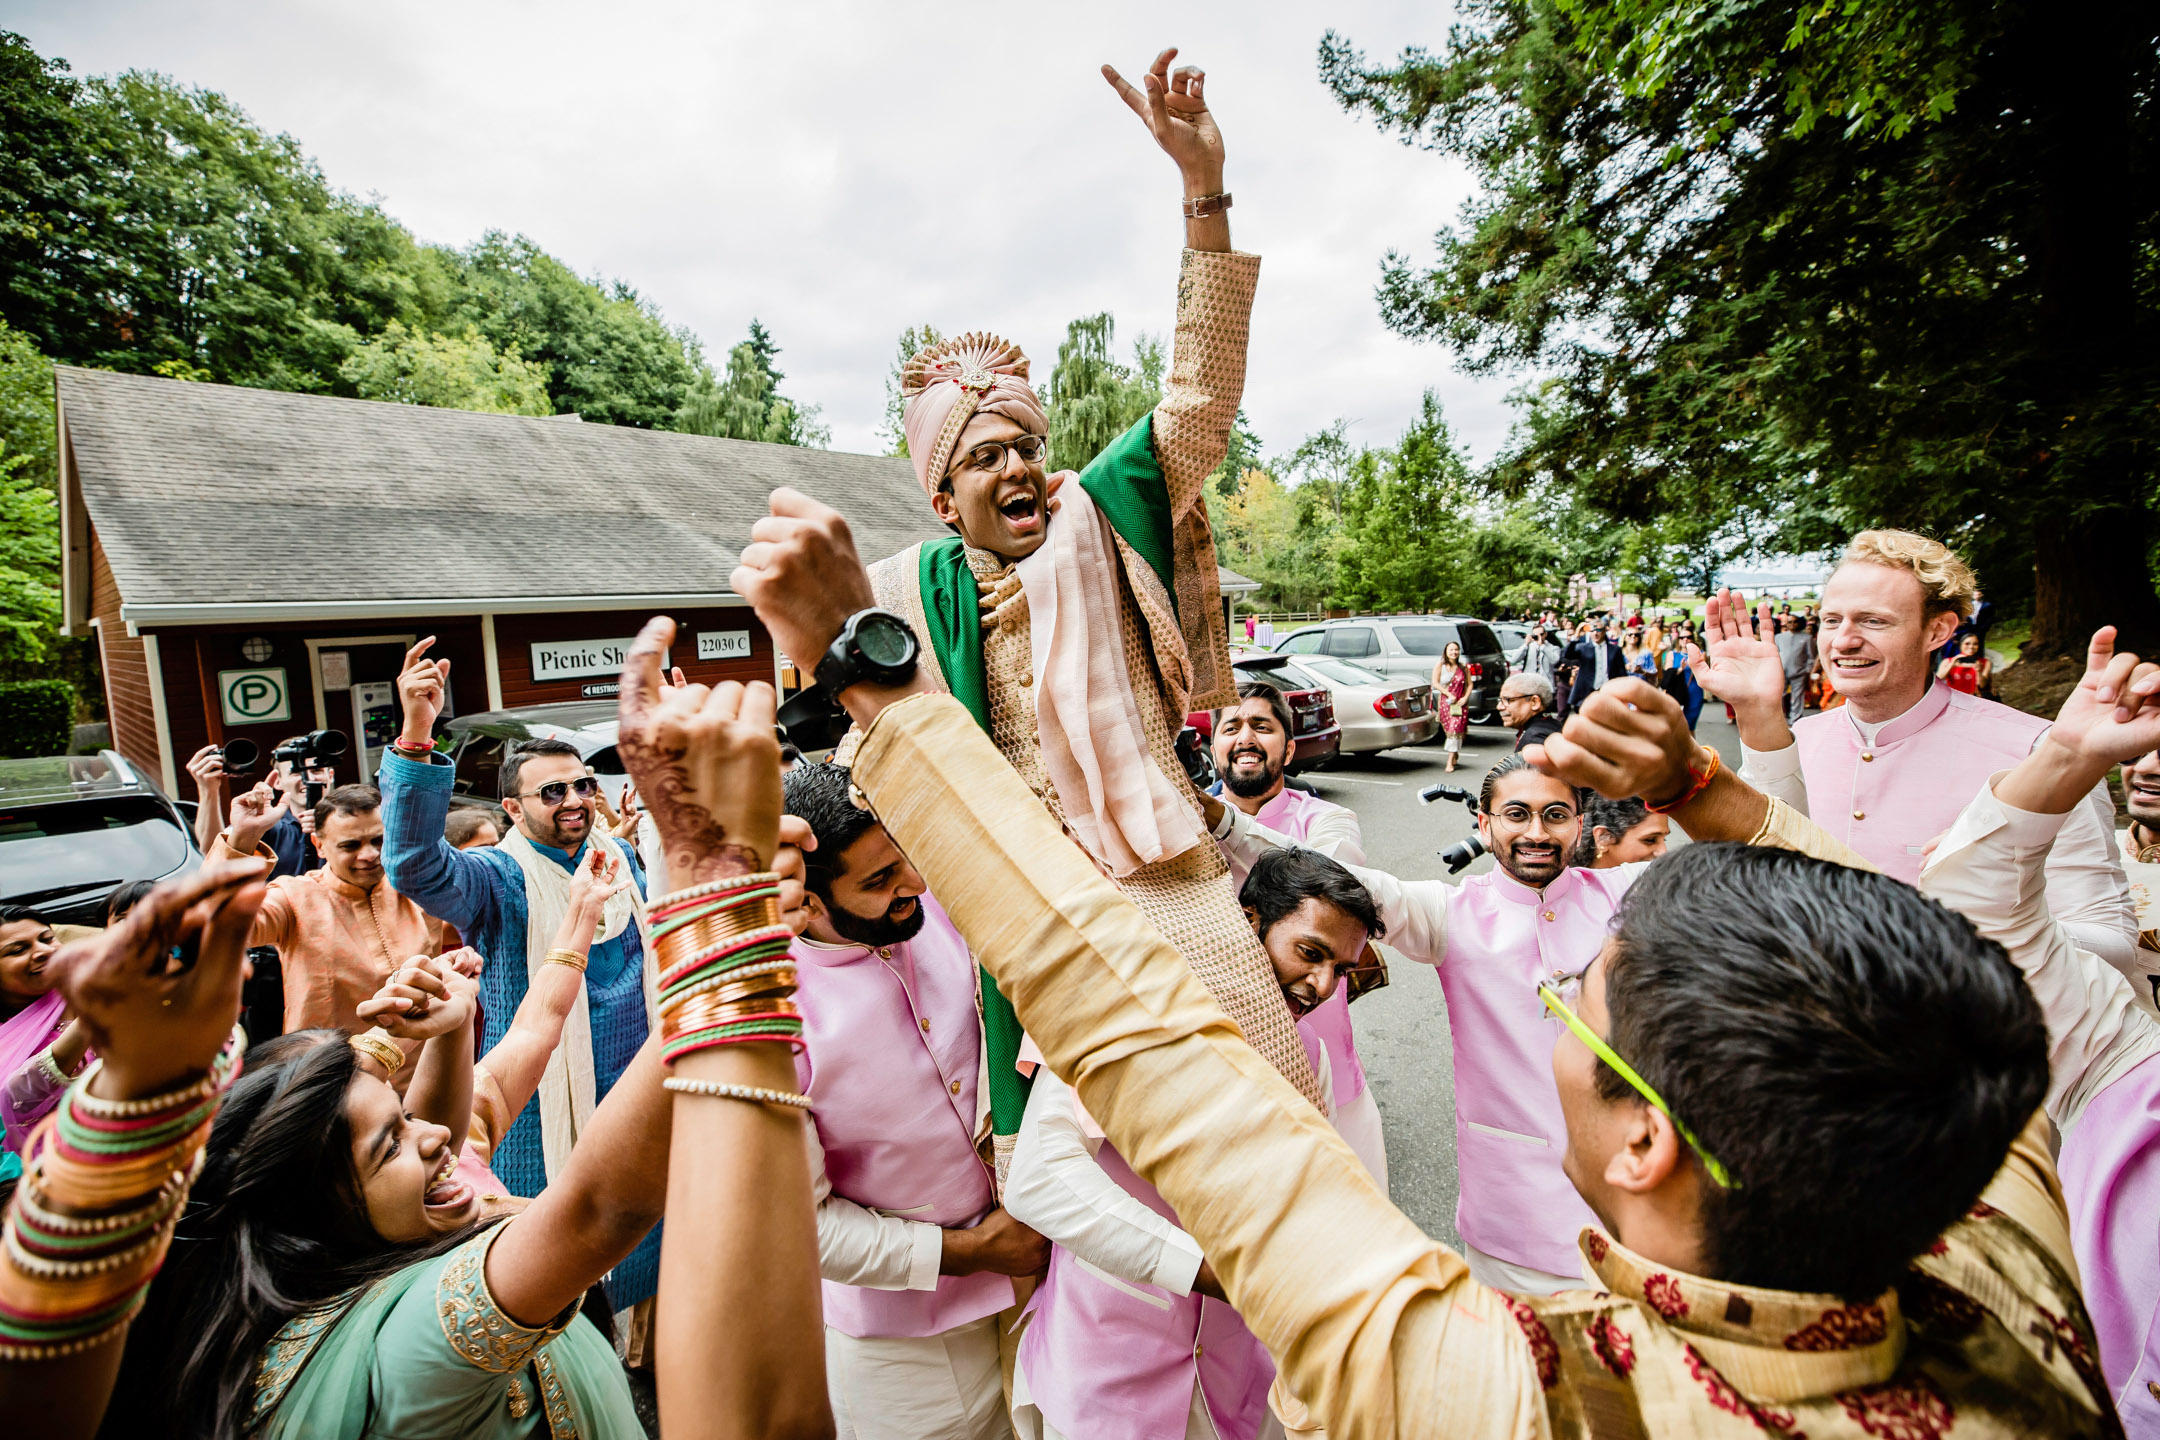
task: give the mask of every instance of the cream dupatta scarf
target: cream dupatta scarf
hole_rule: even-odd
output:
[[[551,1182],[556,1179],[597,1104],[589,1000],[581,984],[538,1087],[545,1173]],[[520,829],[513,827],[498,845],[523,871],[528,915],[526,954],[528,982],[537,976],[569,907],[571,872],[536,848]],[[642,988],[648,1025],[656,1027],[657,972],[654,948],[644,901],[634,881],[609,898],[593,944],[613,939],[635,924],[642,942]],[[587,844],[604,846],[615,854],[628,876],[631,863],[619,840],[597,829]]]

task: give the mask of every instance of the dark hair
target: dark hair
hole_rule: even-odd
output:
[[[1261,681],[1245,680],[1238,683],[1237,692],[1240,707],[1244,700],[1257,698],[1266,700],[1274,717],[1286,739],[1294,739],[1295,725],[1288,703],[1279,687]],[[1225,710],[1218,710],[1215,715],[1220,716]]]
[[[108,928],[117,923],[156,888],[158,880],[145,878],[133,880],[115,888],[107,897],[105,912],[105,924]]]
[[[1602,828],[1616,840],[1646,820],[1650,813],[1644,801],[1634,796],[1612,799],[1593,794],[1584,808],[1584,821],[1574,863],[1586,867],[1593,866],[1599,852],[1594,831]]]
[[[445,839],[455,847],[462,847],[477,834],[482,825],[494,826],[500,836],[508,827],[493,807],[465,806],[451,811],[445,820]]]
[[[818,847],[804,856],[807,887],[829,906],[833,904],[831,883],[845,872],[844,852],[879,822],[870,811],[855,805],[851,793],[849,769],[826,762],[804,762],[783,775],[784,811],[809,823]]]
[[[315,833],[321,835],[328,819],[332,814],[357,815],[381,809],[381,796],[374,787],[362,784],[339,786],[326,792],[318,802],[313,813]]]
[[[1487,814],[1491,813],[1497,781],[1505,776],[1535,769],[1520,753],[1514,753],[1504,757],[1487,771],[1481,782],[1478,800],[1478,811]],[[1570,786],[1578,811],[1585,810],[1590,792]]]
[[[0,904],[0,924],[9,924],[27,921],[49,926],[51,922],[39,912],[31,907],[14,904]]]
[[[1622,903],[1606,985],[1609,1039],[1737,1182],[1729,1191],[1704,1180],[1700,1220],[1707,1276],[1733,1283],[1870,1300],[1973,1204],[2042,1100],[2048,1080],[2047,1032],[2036,1000],[2000,945],[1979,935],[1967,920],[1892,878],[1776,849],[1701,843],[1673,852],[1647,870]],[[1625,1081],[1600,1064],[1598,1091],[1608,1102],[1634,1096]]]
[[[1240,890],[1240,905],[1251,908],[1259,918],[1262,939],[1279,922],[1311,898],[1334,906],[1359,922],[1372,940],[1383,938],[1386,929],[1369,890],[1339,862],[1314,850],[1298,847],[1270,849],[1255,861]]]
[[[549,756],[568,756],[575,759],[581,759],[576,747],[559,738],[543,737],[520,742],[509,747],[499,770],[499,796],[505,799],[518,797],[523,768],[529,760]]]
[[[480,1225],[403,1246],[384,1240],[372,1229],[352,1161],[352,1137],[345,1104],[358,1061],[342,1030],[316,1029],[288,1034],[255,1047],[216,1116],[200,1176],[143,1314],[130,1330],[123,1367],[103,1433],[233,1438],[245,1434],[261,1352],[278,1328],[309,1308],[462,1244]]]
[[[780,748],[780,762],[783,768],[791,768],[803,760],[803,752],[792,742],[783,741]]]

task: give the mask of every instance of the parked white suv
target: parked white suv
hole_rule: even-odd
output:
[[[1330,655],[1404,681],[1429,681],[1448,641],[1456,641],[1472,674],[1467,715],[1475,723],[1496,723],[1499,690],[1510,669],[1498,638],[1485,622],[1465,615],[1400,615],[1392,616],[1359,616],[1321,621],[1278,638],[1275,648],[1278,653]]]

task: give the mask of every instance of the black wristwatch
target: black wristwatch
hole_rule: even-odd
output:
[[[901,684],[915,675],[920,648],[917,637],[902,617],[882,609],[870,607],[851,616],[814,670],[814,680],[827,695],[836,700],[845,689],[866,681],[887,685]]]

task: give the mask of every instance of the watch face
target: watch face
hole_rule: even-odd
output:
[[[902,622],[888,615],[874,614],[865,617],[855,630],[855,647],[870,664],[880,667],[893,667],[904,663],[911,657],[912,637]]]

